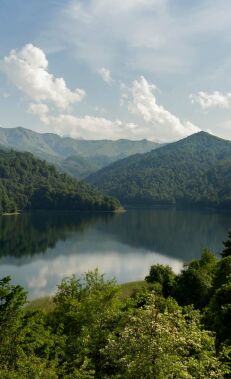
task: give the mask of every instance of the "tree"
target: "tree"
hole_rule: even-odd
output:
[[[209,316],[212,328],[216,333],[218,345],[219,344],[226,341],[231,341],[231,275],[228,282],[224,284],[218,289],[217,289],[210,302],[208,309]]]
[[[63,339],[60,344],[63,356],[60,362],[59,373],[66,378],[103,378],[103,363],[101,353],[101,349],[105,346],[108,336],[116,326],[120,317],[120,312],[121,304],[119,300],[119,288],[114,281],[105,281],[103,275],[99,274],[98,270],[86,273],[82,280],[73,277],[63,280],[54,299],[56,307],[52,315],[53,321],[53,329],[55,334],[61,333]]]
[[[222,253],[221,254],[222,258],[224,258],[228,256],[231,256],[231,230],[228,234],[228,240],[223,242],[224,248]]]
[[[159,283],[161,286],[162,292],[165,297],[169,296],[172,292],[172,287],[173,289],[174,283],[175,275],[171,267],[167,265],[156,264],[151,266],[149,274],[145,279],[148,283]]]
[[[194,260],[185,266],[180,275],[177,276],[175,283],[175,287],[173,293],[173,295],[176,299],[181,305],[186,305],[193,304],[197,308],[203,308],[208,304],[213,286],[213,280],[215,273],[217,262],[217,258],[210,251],[205,249],[200,260]]]
[[[24,379],[31,378],[38,379],[42,378],[49,379],[56,379],[55,366],[56,362],[48,359],[50,351],[54,350],[54,342],[48,330],[45,329],[42,316],[36,312],[29,313],[25,311],[26,297],[26,293],[22,287],[17,285],[12,285],[10,277],[5,277],[0,282],[0,377],[4,379]]]
[[[213,284],[213,292],[214,292],[218,289],[224,284],[228,283],[231,279],[231,256],[227,256],[219,261],[217,264],[214,277]]]
[[[171,299],[166,300],[165,309],[162,313],[158,305],[159,300],[156,296],[150,295],[148,304],[143,308],[138,309],[136,313],[127,318],[127,323],[124,328],[120,333],[116,332],[110,336],[106,348],[102,350],[109,366],[114,364],[114,373],[109,377],[119,379],[138,379],[143,378],[147,379],[186,378],[223,378],[223,369],[221,364],[216,356],[215,347],[215,340],[212,333],[201,329],[199,313],[195,311],[189,310],[185,312]]]

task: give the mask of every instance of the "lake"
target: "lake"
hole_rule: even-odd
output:
[[[150,265],[160,263],[171,265],[176,272],[180,271],[184,262],[200,257],[203,248],[207,247],[218,254],[222,249],[222,241],[226,239],[228,230],[231,226],[231,219],[230,214],[205,211],[176,210],[162,209],[140,210],[130,210],[125,213],[117,214],[104,213],[100,214],[69,212],[45,212],[29,213],[16,216],[1,216],[0,221],[0,277],[11,275],[14,283],[21,284],[28,290],[30,299],[53,293],[58,283],[65,277],[74,274],[80,275],[89,270],[97,267],[108,278],[116,277],[119,282],[123,282],[143,279],[148,273]]]

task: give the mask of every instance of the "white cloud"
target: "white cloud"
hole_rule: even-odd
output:
[[[66,110],[70,105],[81,101],[85,95],[84,90],[80,89],[73,91],[68,88],[63,78],[57,78],[48,72],[48,61],[44,52],[39,48],[31,44],[26,44],[20,51],[12,50],[9,55],[4,57],[2,64],[2,68],[8,77],[15,86],[35,102],[49,102],[58,108]]]
[[[15,85],[33,101],[30,105],[28,111],[39,118],[41,122],[48,126],[53,128],[54,132],[63,135],[69,135],[74,138],[101,139],[105,138],[112,139],[127,138],[136,140],[146,138],[163,142],[177,139],[199,131],[197,127],[188,121],[183,122],[164,108],[163,106],[157,104],[156,98],[153,92],[156,88],[155,86],[150,84],[143,76],[134,81],[130,89],[121,83],[122,97],[122,102],[128,103],[128,108],[131,113],[142,117],[145,122],[140,125],[136,123],[118,120],[112,120],[101,117],[96,117],[89,115],[81,117],[76,116],[68,112],[71,104],[81,101],[85,93],[81,90],[72,91],[67,87],[64,78],[56,78],[48,72],[48,61],[43,51],[31,44],[27,44],[21,51],[12,50],[3,60],[3,70]],[[99,73],[107,83],[111,83],[113,79],[109,70],[103,67]]]
[[[98,72],[100,76],[103,80],[104,81],[108,84],[112,84],[114,80],[112,78],[110,70],[103,67],[102,68],[98,70]]]
[[[200,129],[188,121],[182,122],[175,116],[165,109],[164,107],[157,104],[156,99],[153,93],[155,86],[148,83],[144,76],[133,82],[132,88],[128,88],[123,85],[123,101],[127,101],[129,111],[134,114],[142,117],[145,122],[139,124],[132,122],[124,122],[120,120],[110,120],[103,117],[96,117],[89,115],[82,117],[78,117],[72,114],[62,113],[54,115],[50,113],[48,107],[44,104],[30,104],[30,112],[39,117],[42,122],[52,127],[55,132],[61,135],[68,135],[74,138],[97,139],[110,139],[114,140],[122,138],[134,139],[135,140],[146,138],[157,141],[164,142],[178,139],[199,131]]]
[[[60,114],[56,116],[49,116],[46,123],[53,127],[56,133],[63,135],[68,135],[74,138],[97,139],[111,139],[113,140],[121,138],[130,138],[139,139],[141,130],[138,126],[132,123],[125,123],[119,120],[112,121],[102,117],[95,117],[88,115],[81,117],[77,117],[73,115],[69,114]],[[43,121],[43,115],[39,117]]]
[[[227,108],[231,108],[231,93],[222,93],[218,91],[215,91],[211,93],[201,91],[196,94],[189,95],[192,103],[198,103],[203,109],[214,108],[212,107]]]
[[[151,134],[162,142],[174,140],[198,132],[200,129],[189,121],[184,122],[156,102],[156,98],[153,92],[156,88],[153,84],[151,84],[142,76],[138,79],[132,82],[132,87],[128,90],[130,93],[128,100],[128,110],[134,114],[142,117],[146,124],[145,130],[149,130],[148,134]],[[123,99],[127,97],[124,95]]]
[[[36,103],[38,104],[32,103],[29,107],[28,112],[39,117],[41,121],[45,124],[49,124],[49,118],[48,113],[49,115],[49,109],[47,105],[42,103]]]
[[[121,84],[122,98],[123,104],[127,104],[129,112],[137,116],[141,116],[143,121],[139,124],[133,122],[129,122],[118,120],[112,120],[102,117],[95,117],[87,114],[83,117],[79,117],[73,114],[67,113],[55,113],[51,111],[46,104],[42,103],[30,104],[29,112],[39,117],[42,122],[53,129],[57,133],[61,135],[68,135],[74,138],[97,139],[114,139],[126,138],[136,140],[145,138],[161,142],[173,141],[199,131],[200,129],[188,121],[183,122],[177,117],[171,113],[162,106],[157,104],[156,98],[153,92],[156,88],[153,84],[151,84],[142,76],[133,82],[131,88],[127,87],[124,83]]]

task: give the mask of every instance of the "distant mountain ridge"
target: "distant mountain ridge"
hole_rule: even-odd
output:
[[[169,144],[145,154],[137,154],[114,163],[89,176],[88,182],[95,185],[103,192],[117,197],[123,204],[132,206],[143,205],[153,206],[158,205],[202,206],[209,207],[231,208],[231,141],[227,141],[204,132],[200,132],[174,143]]]
[[[146,140],[134,141],[123,139],[114,141],[108,140],[79,140],[68,137],[61,137],[55,134],[49,133],[41,134],[21,127],[15,128],[0,128],[0,146],[34,154],[38,158],[47,160],[49,163],[53,163],[65,172],[79,178],[83,178],[103,167],[115,161],[137,153],[145,153],[161,146],[157,143]]]

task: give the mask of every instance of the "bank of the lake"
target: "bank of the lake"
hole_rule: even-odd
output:
[[[46,312],[50,312],[50,311],[54,310],[55,306],[52,296],[46,296],[44,297],[38,298],[30,301],[26,306],[27,309],[32,311],[39,310]],[[132,296],[137,292],[143,289],[147,289],[148,285],[146,281],[142,280],[140,281],[134,281],[120,284],[121,295],[121,299],[125,299]]]

